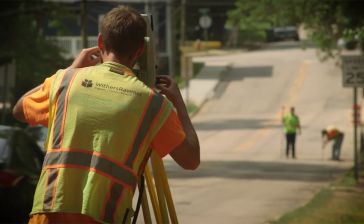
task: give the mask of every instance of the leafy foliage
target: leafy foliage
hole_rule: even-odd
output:
[[[0,31],[3,35],[0,36],[0,60],[4,62],[8,59],[15,60],[16,68],[16,85],[12,92],[13,94],[13,101],[20,97],[23,93],[42,82],[46,76],[48,76],[55,72],[56,69],[65,65],[65,61],[60,55],[60,49],[50,41],[45,38],[42,34],[42,29],[48,18],[55,16],[55,13],[59,13],[60,9],[56,3],[44,2],[40,0],[33,0],[31,1],[21,0],[15,1],[5,1],[1,3],[0,12]]]
[[[327,0],[323,1],[309,0],[236,0],[236,8],[228,12],[228,20],[227,25],[237,27],[241,30],[254,27],[257,30],[272,27],[291,25],[298,25],[303,24],[305,28],[309,31],[310,37],[317,46],[329,57],[334,56],[337,48],[337,42],[339,38],[344,38],[347,42],[352,41],[359,41],[363,42],[364,36],[364,18],[361,13],[364,7],[364,1],[350,0]]]

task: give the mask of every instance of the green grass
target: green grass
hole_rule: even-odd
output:
[[[356,182],[354,178],[353,170],[350,170],[344,177],[340,179],[332,185],[335,187],[354,187],[356,184]]]
[[[174,78],[178,85],[180,89],[181,89],[185,88],[186,84],[185,80],[180,76],[177,76]]]
[[[196,111],[197,113],[198,107],[196,105],[190,102],[190,103],[187,104],[186,107],[187,105],[187,110],[190,115],[193,115]]]
[[[204,66],[204,63],[196,62],[197,63],[193,63],[193,73],[192,77],[189,78],[192,79],[201,71]],[[180,89],[187,87],[186,86],[186,79],[179,74],[174,77],[174,78],[178,85]]]
[[[270,222],[273,224],[345,224],[355,224],[364,223],[364,189],[357,185],[353,177],[353,173],[349,172],[348,174],[328,187],[323,189],[306,205],[298,209],[283,216],[278,220]]]
[[[272,224],[283,224],[298,223],[308,217],[312,218],[314,215],[315,211],[317,211],[323,204],[327,203],[328,200],[331,196],[331,191],[325,189],[320,191],[310,203],[305,206],[287,214],[283,216],[278,220],[277,221],[273,221]]]
[[[197,75],[202,69],[205,65],[203,62],[194,62],[193,65],[193,77]]]

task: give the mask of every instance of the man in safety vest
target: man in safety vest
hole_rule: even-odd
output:
[[[286,136],[286,156],[288,159],[289,155],[290,147],[292,151],[292,158],[296,159],[295,148],[296,134],[298,130],[299,135],[301,131],[300,122],[298,117],[295,113],[295,111],[294,107],[290,107],[290,111],[287,115],[283,117],[282,121],[284,126],[284,132]]]
[[[138,178],[143,171],[153,149],[161,158],[168,154],[183,168],[193,170],[197,168],[200,162],[200,152],[198,139],[189,117],[178,87],[175,82],[166,76],[158,76],[157,92],[148,87],[137,78],[131,69],[143,52],[146,33],[146,23],[137,11],[129,7],[119,6],[108,12],[102,20],[98,40],[98,47],[84,49],[69,68],[60,70],[54,75],[46,79],[44,83],[25,94],[16,104],[13,111],[15,117],[32,125],[40,124],[48,127],[48,135],[45,146],[47,150],[39,182],[36,189],[30,223],[129,223],[133,215],[132,200]]]
[[[344,137],[344,133],[342,132],[334,126],[332,125],[331,125],[321,131],[322,137],[322,144],[323,142],[322,148],[324,148],[329,141],[333,140],[334,142],[333,146],[332,147],[332,160],[339,160],[340,158],[341,147]]]

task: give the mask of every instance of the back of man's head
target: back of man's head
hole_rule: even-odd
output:
[[[290,111],[293,115],[295,113],[295,109],[296,108],[292,107],[291,106]]]
[[[100,26],[100,32],[103,38],[105,48],[106,52],[110,52],[114,53],[117,57],[133,57],[135,53],[144,43],[144,38],[146,35],[146,23],[139,13],[134,9],[129,7],[123,6],[118,6],[107,13],[102,20]]]

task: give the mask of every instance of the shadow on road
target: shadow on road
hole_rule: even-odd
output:
[[[283,126],[280,124],[274,124],[277,123],[275,120],[269,119],[261,119],[247,118],[243,118],[241,119],[217,119],[211,120],[204,122],[194,122],[194,126],[197,131],[202,130],[235,130],[252,129],[273,128],[280,128]]]
[[[262,51],[279,50],[285,50],[298,49],[302,49],[302,50],[306,49],[315,48],[314,44],[306,41],[279,41],[281,42],[276,42],[265,45],[264,47],[256,51]]]
[[[242,80],[246,78],[263,78],[272,77],[273,75],[273,66],[260,66],[242,67],[234,66],[230,71],[222,76],[221,80],[216,88],[214,98],[220,98],[224,93],[230,83],[234,81],[238,81]]]
[[[334,164],[330,165],[306,164],[295,163],[273,162],[238,161],[202,161],[200,166],[197,170],[192,172],[183,170],[171,161],[165,161],[166,169],[169,178],[228,178],[239,179],[262,180],[276,180],[293,181],[316,182],[324,182],[332,179],[341,173],[347,171],[347,168],[339,167]]]
[[[211,79],[212,80],[216,80],[221,72],[226,70],[226,64],[218,65],[208,64],[210,65],[205,65],[195,78],[193,79],[198,80],[207,80]]]
[[[225,81],[236,81],[241,80],[245,78],[257,78],[268,77],[272,77],[273,71],[273,66],[258,66],[246,67],[242,67],[234,66],[230,73],[222,78]]]

